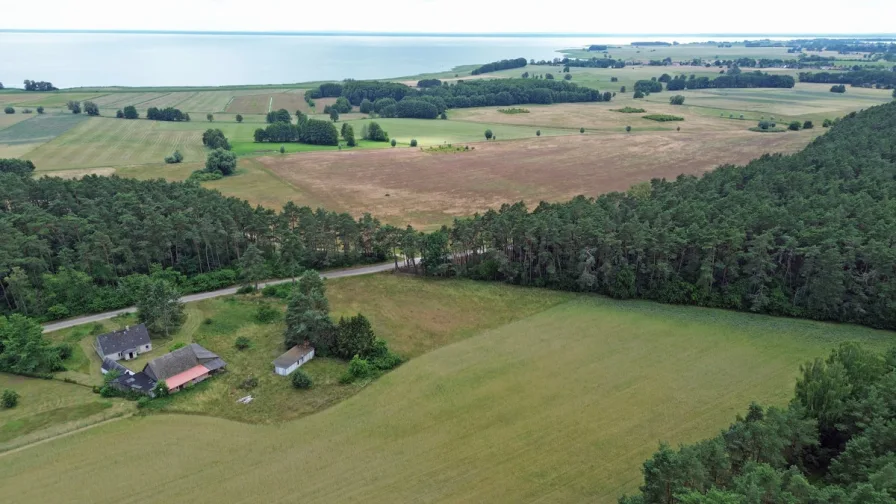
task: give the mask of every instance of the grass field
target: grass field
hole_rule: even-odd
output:
[[[893,334],[856,327],[641,302],[621,302],[585,295],[468,337],[415,358],[348,399],[317,414],[279,425],[247,425],[209,417],[166,415],[118,421],[5,456],[0,468],[0,481],[10,502],[46,502],[63,492],[71,501],[254,501],[262,492],[268,502],[289,502],[301,493],[303,502],[346,502],[362,498],[367,502],[590,502],[609,504],[638,485],[640,463],[656,449],[657,441],[688,442],[716,433],[754,400],[767,404],[784,404],[791,395],[798,365],[847,340],[859,340],[881,349]],[[422,279],[397,278],[413,296],[395,307],[406,320],[422,317],[414,305],[431,295]],[[500,286],[444,281],[437,290],[461,288],[465,297]],[[162,485],[145,475],[144,459],[176,476]],[[435,305],[464,315],[442,314],[451,323],[471,312],[442,299]],[[191,393],[200,401],[211,388],[198,387]],[[478,312],[489,311],[494,303],[486,296]],[[296,404],[303,406],[303,393],[290,391]],[[366,310],[370,302],[358,299],[354,305]],[[340,289],[334,282],[330,289],[335,300]],[[435,328],[439,317],[424,316]],[[86,476],[102,472],[102,481]],[[537,296],[554,294],[531,290]]]

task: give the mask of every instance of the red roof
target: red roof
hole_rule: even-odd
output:
[[[169,389],[173,389],[181,386],[195,379],[203,376],[209,373],[209,371],[205,366],[197,365],[183,372],[177,374],[165,380]]]

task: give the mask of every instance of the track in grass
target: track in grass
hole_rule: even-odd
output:
[[[288,500],[300,493],[306,502],[347,502],[362,494],[366,502],[450,501],[455,502],[590,502],[609,504],[639,484],[641,463],[663,439],[673,444],[704,438],[724,427],[753,400],[768,404],[784,404],[790,398],[798,364],[826,353],[841,341],[858,340],[882,348],[893,334],[856,327],[640,302],[619,302],[597,297],[582,297],[412,359],[350,399],[320,413],[279,426],[250,426],[209,417],[164,415],[109,424],[7,456],[0,468],[0,482],[15,502],[47,502],[64,491],[72,501],[117,502],[151,494],[157,500],[252,500],[262,493],[271,501]],[[143,468],[128,462],[143,457],[179,475],[162,486],[149,479],[135,477]],[[291,389],[284,379],[284,401],[301,404],[306,396]],[[350,311],[373,312],[373,306],[360,299]],[[117,492],[108,492],[105,481],[127,481]],[[215,461],[215,471],[194,461],[200,455]],[[104,481],[83,478],[83,474],[103,472]],[[194,395],[198,404],[210,400],[203,389]],[[414,318],[413,307],[400,306],[402,316]]]

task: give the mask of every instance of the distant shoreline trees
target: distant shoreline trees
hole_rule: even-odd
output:
[[[524,58],[517,58],[515,59],[509,59],[497,61],[485,64],[475,69],[470,73],[473,75],[478,75],[508,69],[521,68],[526,66],[529,62]]]

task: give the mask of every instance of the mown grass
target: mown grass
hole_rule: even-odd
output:
[[[387,131],[391,139],[396,139],[399,144],[408,145],[411,139],[416,139],[420,147],[442,144],[485,141],[484,133],[486,129],[491,129],[497,140],[527,138],[535,138],[535,131],[534,127],[492,123],[480,123],[454,120],[398,119],[373,119]],[[569,135],[577,132],[577,126],[574,132],[570,129],[554,128],[541,128],[543,136]],[[362,119],[347,121],[353,126],[356,136],[359,136],[362,126],[372,120]]]
[[[688,442],[716,433],[755,400],[765,404],[783,404],[790,398],[799,363],[825,354],[842,341],[857,340],[882,349],[894,334],[862,328],[714,310],[583,296],[419,356],[367,386],[364,392],[320,413],[278,426],[247,426],[218,419],[161,415],[112,423],[7,456],[0,468],[0,483],[15,502],[49,501],[62,492],[72,501],[111,502],[153,496],[154,500],[251,500],[263,493],[268,501],[288,500],[299,494],[308,502],[347,502],[362,496],[366,502],[448,501],[457,502],[579,502],[614,503],[621,493],[635,489],[640,481],[640,463],[656,449],[657,441]],[[151,479],[134,477],[145,469],[130,460],[149,460],[177,476],[161,486]],[[476,294],[478,284],[448,281],[436,285]],[[394,278],[425,301],[430,292],[417,290],[419,280]],[[415,299],[409,299],[395,319],[415,317]],[[289,390],[294,402],[305,401],[303,393]],[[337,298],[341,287],[334,281],[329,290]],[[102,482],[82,475],[104,473]],[[214,465],[194,463],[198,456]],[[514,293],[525,296],[529,291],[517,288]],[[197,398],[208,392],[197,388]]]

